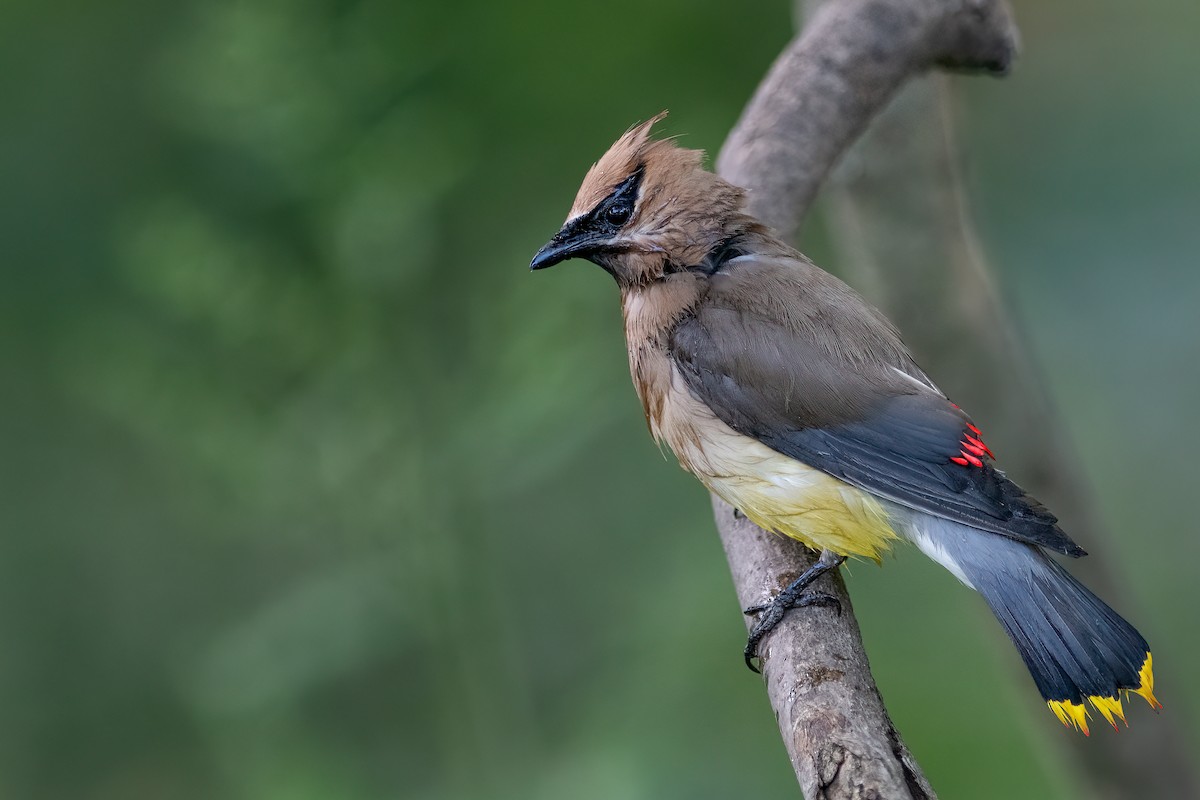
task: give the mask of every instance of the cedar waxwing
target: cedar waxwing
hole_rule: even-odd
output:
[[[890,322],[844,283],[820,269],[744,211],[744,192],[702,168],[702,153],[649,137],[659,116],[626,132],[588,172],[564,226],[531,261],[535,271],[575,257],[588,259],[612,275],[620,289],[631,374],[651,431],[706,487],[765,530],[785,534],[822,553],[817,563],[768,603],[746,611],[758,615],[743,655],[751,669],[761,640],[790,609],[833,599],[804,589],[852,555],[876,560],[898,539],[908,540],[983,597],[1014,643],[1048,705],[1062,723],[1088,733],[1088,702],[1111,724],[1123,717],[1122,694],[1137,693],[1155,707],[1151,653],[1140,633],[1064,570],[1046,551],[1077,557],[1086,554],[1057,526],[1055,517],[997,469],[979,428],[917,366]]]

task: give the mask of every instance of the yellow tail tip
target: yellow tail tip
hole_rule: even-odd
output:
[[[1147,701],[1150,706],[1156,710],[1161,710],[1163,707],[1155,697],[1153,693],[1154,685],[1154,681],[1152,659],[1152,655],[1148,652],[1139,674],[1139,686],[1129,691],[1142,697]]]
[[[1076,703],[1070,700],[1048,700],[1047,704],[1056,717],[1066,726],[1077,729],[1086,735],[1090,735],[1088,722],[1090,715],[1084,702]],[[1087,696],[1086,699],[1114,729],[1120,731],[1115,721],[1119,719],[1128,726],[1120,696]],[[1162,706],[1153,695],[1154,683],[1151,654],[1147,653],[1139,674],[1139,684],[1136,688],[1123,690],[1127,696],[1132,693],[1143,697],[1153,709],[1160,710]]]
[[[1121,701],[1118,697],[1091,696],[1088,699],[1092,705],[1105,719],[1115,730],[1120,731],[1114,719],[1118,718],[1127,725]]]
[[[1079,730],[1086,736],[1090,735],[1088,724],[1089,715],[1085,705],[1075,703],[1069,700],[1057,701],[1047,701],[1048,706],[1065,726]]]

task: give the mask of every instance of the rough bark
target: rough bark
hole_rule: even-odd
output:
[[[1002,0],[847,0],[822,7],[772,66],[723,147],[716,166],[723,177],[750,190],[750,211],[785,235],[795,232],[832,165],[908,78],[939,65],[1004,73],[1016,51],[1016,29]],[[807,798],[933,798],[935,794],[889,719],[871,675],[854,614],[840,574],[821,579],[842,604],[841,615],[822,609],[788,616],[762,646],[764,676],[789,756]],[[736,519],[728,505],[714,499],[716,518],[741,604],[747,607],[778,591],[815,560],[816,554]]]
[[[906,79],[937,65],[1002,73],[1008,70],[1017,46],[1017,32],[1007,7],[1001,0],[847,0],[822,6],[772,66],[724,144],[716,168],[723,177],[750,190],[750,211],[786,238],[796,231],[830,169]]]
[[[816,587],[839,598],[841,610],[814,606],[788,615],[763,642],[762,672],[791,763],[808,800],[836,800],[842,798],[933,798],[937,797],[892,724],[874,682],[848,594],[840,575],[835,572],[820,579]],[[746,518],[736,518],[731,507],[714,495],[713,506],[741,607],[753,606],[783,588],[815,561],[817,554],[786,538],[765,533]]]

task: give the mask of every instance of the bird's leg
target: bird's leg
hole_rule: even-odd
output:
[[[746,665],[754,672],[760,672],[753,662],[758,655],[759,642],[776,627],[789,609],[814,605],[831,605],[837,607],[840,614],[840,603],[836,597],[825,593],[813,592],[806,593],[804,590],[823,574],[838,567],[845,561],[845,557],[825,549],[815,563],[767,603],[753,606],[744,610],[747,615],[761,614],[750,632],[744,652]]]

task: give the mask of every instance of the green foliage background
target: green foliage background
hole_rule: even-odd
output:
[[[602,272],[577,263],[531,278],[525,265],[563,217],[584,170],[627,125],[669,106],[667,131],[714,152],[791,28],[785,2],[740,7],[706,0],[594,4],[314,0],[8,1],[0,3],[0,350],[5,406],[0,418],[0,796],[50,798],[702,798],[794,796],[794,784],[759,683],[740,664],[743,629],[703,491],[651,445],[628,381],[614,290]],[[1199,50],[1200,7],[1190,0],[1078,2],[1018,2],[1027,54],[1010,80],[961,80],[966,165],[985,240],[1116,531],[1134,618],[1154,644],[1163,702],[1195,739],[1196,590],[1195,411],[1200,404]],[[1069,735],[1044,709],[1016,657],[974,596],[911,552],[901,552],[882,569],[855,564],[851,586],[879,681],[898,725],[945,797],[1075,797],[1053,743]],[[825,253],[820,213],[804,239],[816,257]],[[1129,737],[1156,721],[1135,707]]]

